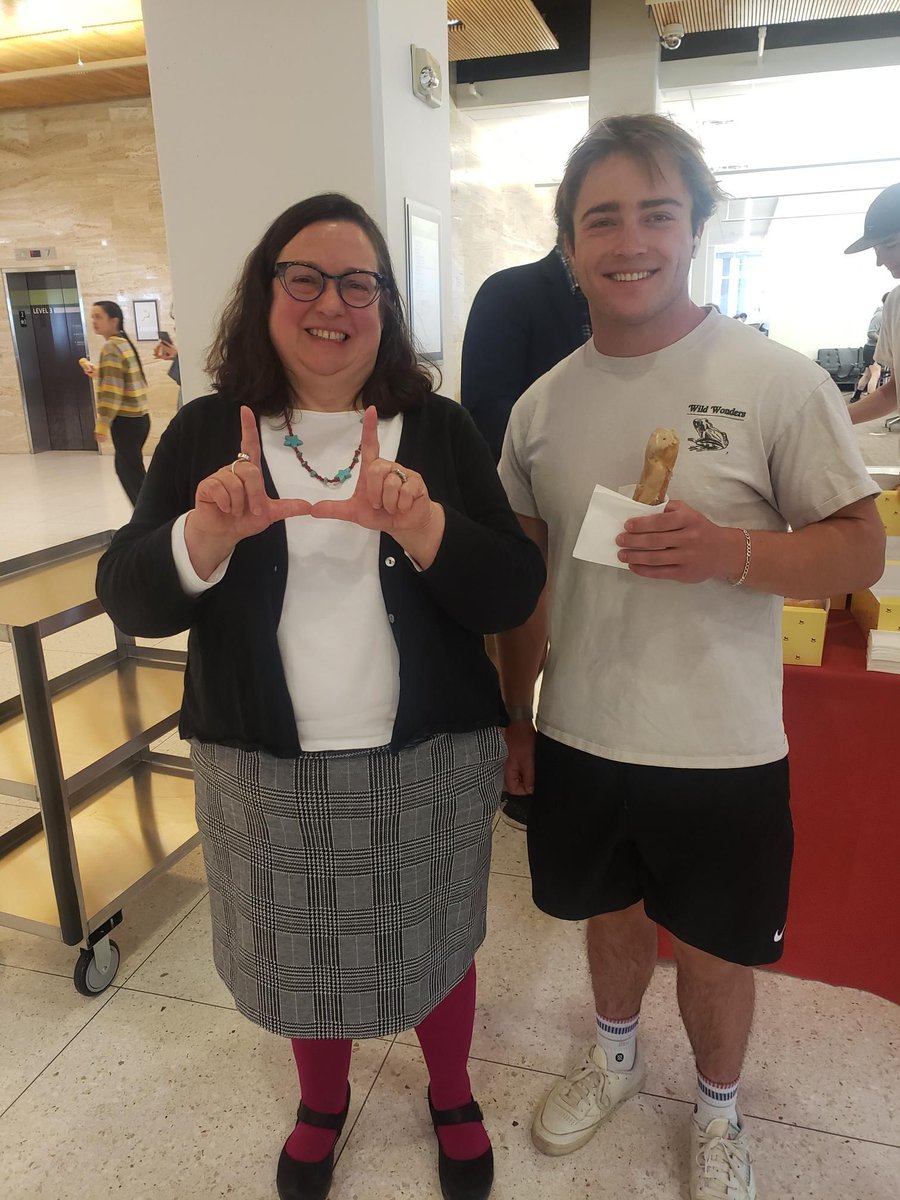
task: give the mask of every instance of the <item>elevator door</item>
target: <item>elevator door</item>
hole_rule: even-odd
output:
[[[78,359],[86,354],[86,341],[74,271],[7,272],[6,277],[12,323],[25,397],[25,405],[33,450],[95,450],[93,397],[90,382],[78,365]]]

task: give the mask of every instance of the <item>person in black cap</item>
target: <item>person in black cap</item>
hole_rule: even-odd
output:
[[[894,357],[900,350],[900,288],[896,288],[886,296],[874,358],[889,375],[889,379],[868,396],[854,404],[850,410],[851,422],[856,425],[892,414],[897,406],[897,396]],[[887,267],[894,279],[900,279],[900,184],[894,184],[882,191],[871,204],[866,214],[863,236],[846,248],[845,253],[850,254],[869,249],[875,249],[877,265]]]

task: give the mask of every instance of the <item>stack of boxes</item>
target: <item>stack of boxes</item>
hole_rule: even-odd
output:
[[[876,505],[887,532],[886,568],[882,579],[870,588],[850,595],[850,609],[869,639],[868,665],[870,669],[900,671],[900,490],[891,488],[876,498]],[[809,600],[785,599],[782,620],[783,662],[792,665],[821,665],[829,610],[846,609],[848,597],[841,595],[825,599]]]
[[[887,532],[887,545],[885,570],[880,580],[870,588],[853,594],[851,598],[851,610],[868,640],[867,665],[868,669],[895,672],[900,671],[900,492],[893,489],[883,492],[875,501]]]

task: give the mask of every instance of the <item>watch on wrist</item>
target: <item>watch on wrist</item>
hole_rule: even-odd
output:
[[[531,705],[519,705],[507,704],[506,707],[511,721],[532,721],[534,717],[533,708]]]

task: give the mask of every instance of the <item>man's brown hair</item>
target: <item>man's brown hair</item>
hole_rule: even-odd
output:
[[[570,153],[556,197],[555,214],[560,237],[571,246],[574,242],[575,206],[586,175],[593,166],[614,154],[626,154],[645,165],[651,177],[660,175],[660,158],[668,154],[677,162],[684,182],[692,197],[691,226],[696,234],[724,195],[703,157],[700,143],[671,119],[657,114],[611,116],[596,123]]]

